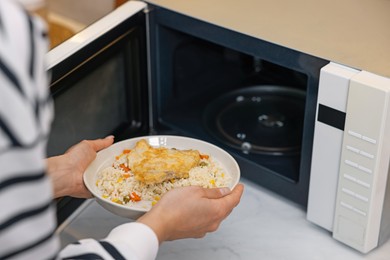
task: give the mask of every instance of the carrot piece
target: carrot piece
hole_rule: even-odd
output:
[[[128,172],[130,171],[130,168],[128,167],[123,163],[119,165],[119,166],[123,171]]]
[[[141,199],[141,197],[137,194],[134,192],[133,191],[130,195],[130,199],[135,202],[142,200]]]
[[[209,155],[200,154],[200,158],[203,159],[209,159]]]

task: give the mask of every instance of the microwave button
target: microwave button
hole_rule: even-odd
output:
[[[358,164],[354,162],[349,160],[345,160],[345,163],[350,166],[358,169],[369,174],[372,174],[372,170],[363,166],[359,165]]]
[[[368,158],[373,159],[374,159],[374,155],[366,152],[364,151],[360,151],[359,154]]]
[[[365,202],[368,202],[368,198],[364,196],[357,193],[355,193],[354,196],[358,199]]]
[[[365,157],[372,159],[374,159],[374,155],[367,152],[361,150],[355,147],[348,145],[347,144],[346,149],[354,153],[359,154]]]
[[[351,205],[343,201],[340,202],[341,206],[343,206],[345,208],[352,210],[353,210],[354,207]]]
[[[360,150],[354,147],[348,145],[346,146],[347,150],[348,150],[358,154],[360,153]]]
[[[362,137],[362,135],[358,133],[351,130],[349,130],[348,133],[349,134],[357,138],[361,139]]]
[[[361,138],[366,141],[373,144],[376,144],[377,141],[374,139],[370,138],[366,136],[362,136]]]
[[[371,185],[370,184],[359,179],[356,179],[356,183],[357,183],[367,188],[370,188]]]
[[[355,193],[352,191],[348,189],[344,188],[342,188],[342,191],[347,194],[353,196],[355,196]]]
[[[344,176],[343,174],[344,178],[356,183],[366,188],[370,188],[370,184],[363,181],[352,176],[348,174],[344,174]]]
[[[367,213],[363,211],[353,207],[353,209],[352,210],[357,213],[363,216],[366,216],[367,214]]]
[[[354,177],[348,174],[344,174],[344,178],[345,178],[351,181],[356,182],[357,182],[357,179]]]
[[[364,167],[360,165],[358,167],[360,170],[369,174],[372,174],[372,170],[368,168]]]
[[[367,214],[366,212],[356,208],[349,204],[345,202],[341,201],[340,203],[343,207],[353,211],[363,216],[366,216]]]
[[[355,192],[350,190],[346,188],[342,188],[342,191],[347,194],[360,200],[366,202],[368,202],[368,198]]]
[[[349,160],[345,160],[345,162],[346,164],[355,168],[359,168],[359,165],[356,163]]]
[[[352,218],[348,216],[339,215],[335,220],[335,229],[333,235],[336,239],[344,241],[350,245],[356,245],[361,246],[364,244],[364,240],[366,232],[366,230],[365,226],[360,223]]]

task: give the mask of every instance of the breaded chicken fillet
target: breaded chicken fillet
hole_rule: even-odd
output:
[[[190,169],[198,165],[200,161],[200,153],[196,150],[183,150],[171,149],[163,147],[155,148],[151,146],[143,139],[138,141],[135,146],[128,155],[128,165],[137,180],[149,184],[160,183],[167,180],[177,178],[188,178]]]

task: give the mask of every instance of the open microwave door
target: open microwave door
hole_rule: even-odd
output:
[[[54,99],[55,115],[48,144],[48,157],[64,153],[68,148],[84,139],[90,139],[101,138],[112,134],[116,135],[116,141],[148,133],[148,101],[146,39],[146,22],[144,10],[146,6],[143,2],[131,1],[123,5],[53,49],[47,54],[48,70],[51,74],[50,90]],[[58,224],[62,223],[84,200],[65,197],[57,200],[57,210]]]

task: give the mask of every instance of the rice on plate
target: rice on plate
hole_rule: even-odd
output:
[[[175,188],[194,185],[201,186],[206,188],[225,187],[233,188],[239,182],[240,176],[240,170],[238,164],[230,154],[215,145],[199,140],[191,138],[178,136],[146,136],[129,139],[119,142],[99,152],[96,158],[89,166],[84,174],[84,183],[99,204],[109,211],[117,215],[128,218],[136,219],[151,209],[152,206],[157,203],[166,192]],[[148,184],[137,179],[128,165],[127,154],[131,151],[138,141],[144,139],[153,147],[164,147],[170,149],[179,149],[184,150],[191,149],[199,151],[200,159],[196,166],[191,168],[188,174],[188,178],[170,178],[160,183]]]

